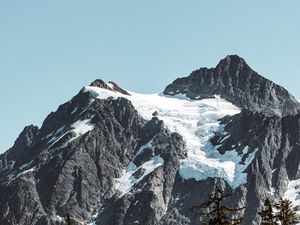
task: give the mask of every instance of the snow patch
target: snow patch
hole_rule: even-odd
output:
[[[31,162],[25,164],[21,166],[20,165],[20,170],[22,170],[27,167],[31,165],[33,162],[33,160],[29,161]]]
[[[164,164],[164,160],[159,156],[161,155],[156,155],[158,156],[155,156],[150,160],[144,163],[140,166],[138,167],[132,162],[130,162],[126,169],[123,170],[123,175],[119,178],[115,179],[116,185],[116,189],[120,191],[122,196],[129,192],[133,187],[135,184],[140,182],[146,176],[154,171],[155,169]],[[143,169],[144,171],[142,176],[137,179],[132,175],[140,169]]]
[[[293,207],[295,207],[299,208],[300,206],[300,179],[296,180],[294,180],[288,181],[288,185],[287,190],[284,194],[284,198],[289,200],[292,201],[293,205]],[[300,217],[300,211],[297,211],[297,213]]]
[[[91,218],[90,222],[87,223],[87,225],[96,225],[96,221],[98,214],[97,212],[96,214],[94,214]]]
[[[152,145],[153,140],[152,138],[149,142],[142,146],[140,148],[137,152],[133,159],[134,160],[138,155],[142,154],[145,150],[146,149],[151,147]]]
[[[79,137],[92,130],[95,128],[95,125],[91,123],[91,119],[87,119],[83,120],[79,120],[72,124],[71,127],[73,132],[75,132],[75,137],[71,138],[68,142],[68,143]]]
[[[52,142],[56,139],[57,139],[57,137],[65,128],[65,126],[63,126],[61,127],[55,131],[52,132],[45,137],[48,138],[52,137],[48,142],[48,144]]]
[[[220,141],[220,143],[223,143],[231,136],[228,134],[224,136]]]
[[[93,221],[87,224],[90,225],[96,225],[96,221],[97,220]]]
[[[65,220],[65,219],[58,215],[57,215],[53,217],[53,220],[61,222],[64,222]]]
[[[71,113],[71,115],[77,112],[78,108],[79,107],[75,107]]]
[[[106,83],[108,87],[111,87],[109,88],[114,89],[114,85],[112,83],[108,82],[109,83]]]
[[[8,174],[8,183],[10,183],[14,180],[20,177],[25,174],[30,173],[28,172],[33,172],[37,170],[37,167],[35,166],[31,167],[30,169],[30,167],[33,162],[34,161],[30,161],[30,162],[23,165],[19,167],[20,170],[18,174],[17,171],[12,172],[9,176]]]
[[[267,192],[271,197],[275,197],[274,196],[276,192],[275,188],[274,187],[270,187],[268,191]]]
[[[54,145],[60,140],[67,134],[71,131],[68,131],[66,132],[57,138],[53,140],[55,140],[49,147],[49,149]]]
[[[70,125],[70,126],[69,130],[68,130],[63,133],[61,132],[65,130],[65,126],[62,127],[56,131],[51,133],[48,135],[46,136],[48,137],[50,135],[53,137],[46,143],[51,145],[48,146],[49,149],[59,141],[67,134],[68,134],[72,131],[75,132],[75,136],[69,140],[66,144],[67,144],[79,137],[92,130],[95,128],[95,125],[91,123],[91,119],[86,119],[84,120],[79,120]]]
[[[216,148],[209,143],[206,147],[207,154],[205,155],[194,154],[187,158],[182,161],[180,172],[181,177],[185,179],[194,179],[198,181],[207,179],[209,177],[217,177],[225,179],[233,188],[239,187],[238,186],[247,182],[247,175],[244,171],[252,161],[257,151],[257,149],[248,155],[247,159],[245,160],[244,164],[241,164],[241,160],[244,155],[249,153],[244,150],[243,154],[239,155],[235,150],[226,151],[224,154],[220,154]],[[206,157],[209,157],[209,160],[205,163]],[[245,149],[249,149],[246,146]]]
[[[110,98],[108,97],[117,98],[123,96],[121,93],[112,91],[107,89],[103,89],[98,87],[91,86],[87,86],[85,87],[84,87],[83,91],[88,92],[89,92],[95,97],[103,99]]]
[[[19,173],[14,177],[17,178],[27,173],[32,172],[36,170],[36,165],[35,167],[28,169]]]

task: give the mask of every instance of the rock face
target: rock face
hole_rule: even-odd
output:
[[[230,134],[228,139],[221,144],[220,151],[226,151],[232,146],[239,146],[235,150],[241,153],[243,146],[249,146],[253,151],[257,149],[256,157],[246,171],[248,175],[247,184],[243,185],[246,191],[244,197],[246,202],[247,208],[245,212],[245,219],[243,224],[254,224],[258,221],[257,214],[257,208],[264,203],[261,201],[267,198],[272,199],[282,197],[287,189],[288,180],[295,180],[299,179],[299,165],[300,161],[299,148],[298,144],[300,139],[299,131],[300,125],[300,114],[283,117],[267,117],[261,113],[251,112],[244,109],[241,113],[230,118],[223,118],[221,123],[225,123],[225,130]],[[242,186],[237,189],[243,188]]]
[[[289,92],[282,87],[263,77],[251,69],[245,60],[236,55],[230,55],[220,61],[218,65],[214,68],[202,68],[193,72],[187,77],[176,79],[172,84],[168,85],[164,91],[165,95],[185,94],[192,99],[199,99],[212,98],[217,95],[242,108],[251,110],[261,112],[268,116],[279,115],[277,116],[282,116],[299,113],[300,108],[300,104]]]
[[[208,134],[204,132],[198,135],[210,135],[207,145],[212,145],[222,154],[233,153],[241,157],[239,164],[249,163],[244,172],[247,181],[234,188],[222,178],[211,176],[205,179],[183,179],[179,173],[183,160],[187,158],[187,142],[196,140],[184,140],[180,134],[170,130],[160,118],[165,112],[158,110],[149,112],[153,117],[147,120],[141,117],[130,99],[131,94],[114,83],[106,83],[101,80],[94,81],[90,86],[90,91],[100,87],[105,96],[100,97],[84,88],[72,99],[58,108],[56,112],[50,113],[40,128],[32,125],[24,128],[13,147],[0,156],[0,224],[17,225],[65,225],[64,219],[69,211],[76,225],[130,225],[134,224],[153,225],[198,225],[201,217],[191,212],[191,207],[201,204],[218,188],[233,193],[227,203],[234,207],[245,206],[243,225],[256,225],[260,223],[257,213],[265,198],[278,198],[284,196],[291,180],[300,180],[300,123],[299,104],[285,89],[258,75],[238,56],[229,56],[220,62],[216,69],[201,69],[192,73],[189,77],[178,79],[166,88],[165,94],[170,95],[185,93],[195,103],[201,99],[210,98],[217,94],[244,109],[239,114],[223,117],[218,122],[221,129]],[[198,127],[210,121],[194,121]],[[212,118],[216,115],[207,115]]]
[[[104,205],[106,200],[114,197],[116,191],[113,184],[115,178],[122,176],[122,170],[132,159],[140,147],[153,139],[151,149],[135,158],[137,165],[142,164],[158,154],[165,162],[164,167],[160,167],[144,181],[145,185],[149,182],[148,191],[143,187],[143,192],[139,192],[140,198],[145,198],[144,193],[157,199],[157,207],[161,204],[167,205],[179,164],[179,159],[185,156],[183,140],[180,135],[168,132],[165,128],[162,121],[155,117],[151,121],[146,121],[138,115],[130,102],[123,98],[104,100],[95,99],[88,93],[82,91],[66,104],[60,106],[56,112],[49,115],[44,122],[40,130],[33,126],[26,127],[10,150],[0,156],[0,224],[64,224],[63,219],[69,211],[79,225],[81,221],[88,222],[98,211]],[[85,133],[77,137],[76,130],[74,124],[79,121],[89,121],[80,123],[81,127],[88,124],[92,129]],[[154,213],[159,210],[162,215],[163,208],[157,208]],[[145,207],[145,213],[150,213]],[[158,196],[159,189],[163,190]]]

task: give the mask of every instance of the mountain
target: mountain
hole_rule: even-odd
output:
[[[287,197],[293,201],[295,207],[300,209],[299,195],[300,177],[300,123],[299,104],[291,94],[283,88],[257,74],[239,56],[233,55],[221,60],[217,67],[212,69],[203,68],[193,72],[187,77],[177,79],[164,90],[164,94],[138,94],[123,89],[114,82],[105,82],[99,79],[81,89],[79,93],[47,116],[40,128],[32,125],[24,128],[12,147],[0,156],[0,224],[17,225],[62,225],[68,212],[78,225],[129,225],[133,224],[178,225],[199,224],[200,217],[191,212],[191,207],[200,204],[219,188],[226,192],[233,191],[228,203],[235,207],[245,206],[243,225],[259,224],[258,212],[265,198]]]

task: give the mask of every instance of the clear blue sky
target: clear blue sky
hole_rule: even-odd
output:
[[[68,100],[79,91],[81,87],[98,78],[115,81],[128,90],[147,93],[162,91],[166,85],[176,78],[187,75],[192,71],[200,67],[214,67],[220,59],[229,54],[239,54],[258,72],[268,78],[284,86],[300,99],[300,81],[299,74],[300,52],[300,0],[278,1],[256,0],[252,1],[230,0],[166,0],[88,1],[64,0],[32,1],[0,0],[0,125],[0,153],[9,148],[25,125],[34,124],[40,126],[44,118],[60,104]]]

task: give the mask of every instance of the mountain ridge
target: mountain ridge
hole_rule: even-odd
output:
[[[192,72],[189,76],[177,79],[166,87],[163,93],[167,95],[185,94],[192,99],[197,99],[212,98],[215,94],[242,108],[248,109],[252,111],[256,111],[263,112],[265,115],[270,116],[276,115],[283,116],[293,114],[297,114],[300,110],[300,103],[284,88],[263,77],[256,72],[247,64],[245,60],[237,55],[229,55],[220,61],[215,68],[201,68]]]
[[[257,110],[259,96],[259,91],[253,91],[252,96],[257,93],[257,98],[251,98],[248,103],[256,107],[252,108],[241,101],[240,109],[208,89],[205,98],[196,98],[203,89],[194,89],[188,85],[199,85],[199,74],[195,71],[196,83],[187,82],[189,89],[184,93],[185,80],[179,82],[165,89],[175,90],[179,85],[181,89],[176,96],[153,94],[139,94],[126,91],[113,82],[106,83],[99,78],[83,89],[69,101],[59,106],[57,110],[48,115],[40,128],[32,125],[24,128],[12,148],[0,155],[0,223],[15,225],[63,225],[65,216],[69,212],[77,225],[127,225],[136,224],[159,225],[199,225],[200,216],[193,213],[188,209],[204,201],[219,188],[233,193],[230,205],[238,207],[247,206],[242,225],[258,225],[260,221],[257,213],[265,197],[273,199],[285,196],[288,189],[295,193],[295,199],[291,199],[297,207],[297,186],[290,185],[300,181],[300,160],[299,153],[300,131],[300,114],[287,108],[278,114],[275,107],[278,102],[270,100],[266,105],[274,106],[271,111]],[[234,64],[228,63],[233,58],[227,57],[219,62],[220,74],[224,74],[228,77],[236,77],[237,68],[246,67],[245,63],[234,57]],[[242,80],[225,83],[234,88],[239,98],[244,96],[236,90]],[[213,77],[216,73],[211,69],[202,69],[200,75]],[[280,88],[279,96],[293,102],[290,94],[285,95],[286,90]],[[224,84],[222,80],[207,79],[204,83],[209,87],[211,80]],[[267,79],[261,78],[260,82],[270,84]]]

